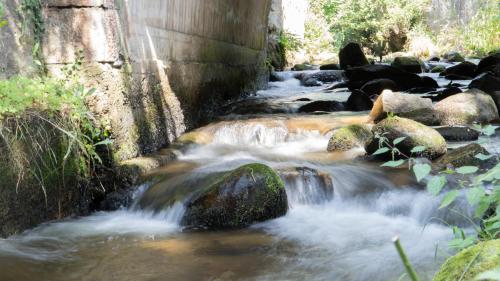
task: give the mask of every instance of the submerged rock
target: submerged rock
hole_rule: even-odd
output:
[[[368,143],[372,141],[373,135],[370,129],[367,125],[356,125],[356,124],[340,128],[334,131],[332,136],[329,141],[327,149],[328,152],[339,151],[347,151],[354,148],[359,147],[365,147]]]
[[[323,83],[330,83],[340,81],[343,79],[343,73],[342,71],[334,70],[326,70],[322,71],[319,71],[311,73],[302,73],[304,74],[298,76],[299,80],[301,80],[301,84],[305,86],[320,86],[322,82]]]
[[[433,66],[435,67],[431,68],[430,72],[433,73],[441,73],[446,70],[446,67],[442,65],[436,65],[438,66]]]
[[[463,80],[472,79],[475,75],[477,67],[476,65],[470,62],[465,61],[457,65],[449,67],[447,69],[440,73],[440,76],[444,76],[448,78],[451,77],[450,75],[460,76],[466,79]]]
[[[434,108],[438,116],[441,125],[466,125],[476,123],[484,123],[498,120],[499,116],[497,108],[491,96],[477,89],[473,89],[462,93],[451,96],[435,104]]]
[[[342,102],[334,101],[315,101],[300,107],[298,111],[302,113],[309,113],[318,111],[331,112],[341,111],[344,110],[345,106]]]
[[[451,150],[436,161],[434,165],[436,170],[441,170],[449,166],[457,167],[468,166],[475,166],[483,168],[492,168],[495,164],[495,160],[494,158],[487,160],[481,160],[475,157],[479,154],[490,155],[488,151],[480,145],[476,143],[471,143],[471,144]]]
[[[250,225],[253,223],[275,218],[285,215],[288,209],[287,197],[283,182],[276,172],[268,166],[256,163],[242,166],[232,171],[223,174],[208,184],[190,198],[186,203],[186,212],[182,220],[182,224],[192,227],[210,229],[219,229],[242,228]]]
[[[292,168],[281,169],[277,171],[280,176],[286,184],[287,192],[288,190],[287,196],[290,202],[302,204],[322,204],[332,200],[334,196],[334,186],[330,174],[306,167],[296,167]]]
[[[408,156],[412,155],[411,151],[414,147],[421,146],[425,147],[424,151],[412,156],[426,157],[432,160],[445,154],[447,150],[447,145],[445,139],[435,130],[415,121],[409,119],[398,117],[388,117],[377,124],[371,129],[374,135],[384,135],[391,144],[396,139],[402,137],[407,137],[403,141],[396,146],[402,153]],[[379,147],[379,139],[374,138],[365,148],[369,154],[373,154]],[[390,156],[390,152],[387,153],[376,156],[387,160]]]
[[[381,94],[384,90],[390,90],[395,91],[399,90],[397,84],[393,81],[389,79],[375,79],[373,80],[368,82],[364,84],[361,88],[361,90],[371,97],[373,97],[372,98]]]
[[[434,125],[438,123],[438,119],[433,107],[432,100],[423,98],[414,95],[395,92],[386,89],[376,100],[369,116],[376,122],[377,122],[383,119],[390,113],[394,114],[398,116],[408,118],[427,125]]]
[[[500,263],[500,238],[479,243],[463,250],[454,256],[450,257],[443,265],[438,273],[437,273],[432,281],[468,280],[475,280],[476,277],[483,272],[497,268]]]
[[[350,43],[340,50],[339,55],[340,69],[347,69],[351,67],[356,67],[361,66],[368,65],[369,63],[362,50],[360,45],[356,43]]]
[[[407,72],[414,73],[422,73],[423,71],[422,63],[418,58],[414,57],[396,57],[392,63],[392,66]]]
[[[361,90],[354,90],[351,94],[346,102],[347,110],[354,111],[364,111],[371,110],[373,106],[373,102],[368,95]]]
[[[469,127],[465,126],[443,126],[435,128],[447,141],[473,141],[478,139],[479,137],[479,132]]]

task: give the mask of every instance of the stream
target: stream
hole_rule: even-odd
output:
[[[217,121],[195,131],[205,144],[186,147],[175,161],[154,171],[154,176],[162,179],[156,190],[147,183],[137,189],[133,206],[114,212],[99,212],[90,216],[44,224],[20,235],[0,240],[0,281],[73,281],[234,280],[309,280],[377,281],[406,280],[404,268],[392,242],[394,236],[398,235],[421,280],[430,280],[446,258],[454,253],[446,245],[454,236],[447,224],[458,225],[470,230],[471,224],[464,214],[473,213],[464,200],[458,200],[450,209],[438,210],[442,198],[429,195],[406,169],[384,169],[377,163],[354,159],[364,153],[363,149],[340,153],[327,153],[326,148],[332,130],[344,125],[366,122],[368,112],[339,112],[323,114],[297,114],[297,108],[309,102],[303,99],[345,101],[349,96],[347,89],[325,90],[329,85],[303,88],[290,71],[280,74],[284,81],[270,83],[270,87],[230,108],[231,113]],[[179,224],[185,209],[181,201],[166,209],[139,205],[144,196],[156,197],[156,192],[212,173],[234,169],[244,164],[255,162],[266,164],[278,171],[285,183],[290,208],[286,216],[255,225],[243,230],[213,232],[184,230]],[[441,86],[450,81],[439,80]]]

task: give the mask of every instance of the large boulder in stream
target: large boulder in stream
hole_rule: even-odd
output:
[[[407,72],[414,73],[422,73],[423,71],[423,64],[418,58],[414,57],[396,57],[392,63],[392,66]]]
[[[287,197],[283,182],[277,173],[272,169],[266,165],[254,163],[242,166],[232,171],[223,174],[208,182],[188,199],[185,205],[186,211],[182,221],[183,224],[190,227],[216,230],[221,229],[242,228],[250,225],[253,223],[275,218],[285,215],[288,209]]]
[[[345,109],[345,107],[344,103],[336,101],[314,101],[312,102],[307,104],[300,107],[298,111],[302,113],[321,112],[334,112],[341,111]]]
[[[496,269],[500,263],[500,239],[494,239],[476,244],[463,250],[457,254],[449,258],[442,266],[439,272],[434,277],[433,281],[468,280],[477,280],[476,278],[480,274],[490,270]]]
[[[373,102],[369,96],[361,90],[353,90],[351,94],[346,102],[346,109],[352,111],[366,111],[371,110],[373,106]]]
[[[469,88],[474,89],[478,89],[483,91],[491,95],[493,93],[496,91],[500,91],[500,78],[493,75],[489,73],[483,73],[477,77],[469,84]]]
[[[473,63],[466,61],[459,64],[450,67],[441,72],[440,75],[441,76],[449,78],[452,78],[452,76],[457,77],[461,77],[465,80],[474,78],[476,72],[477,66]],[[456,79],[448,79],[451,80],[458,80]]]
[[[429,77],[423,78],[416,74],[407,72],[399,69],[392,66],[375,64],[377,65],[367,65],[359,67],[350,68],[345,71],[345,74],[349,81],[349,89],[359,89],[368,82],[377,79],[388,79],[393,81],[397,85],[398,89],[403,91],[414,88],[437,88],[438,86],[436,81]]]
[[[359,147],[365,147],[368,143],[372,141],[373,135],[370,128],[366,125],[359,125],[355,124],[344,127],[338,129],[334,131],[329,141],[327,149],[328,152],[341,151],[347,151],[354,148]]]
[[[391,144],[396,139],[402,137],[406,138],[396,146],[404,155],[408,156],[412,155],[411,151],[414,147],[421,146],[425,147],[425,150],[412,156],[425,157],[432,160],[443,155],[447,152],[447,145],[445,139],[434,129],[412,120],[399,117],[389,117],[376,124],[372,129],[373,135],[384,135]],[[372,154],[380,148],[379,139],[375,138],[365,147],[367,153]],[[390,158],[390,152],[378,155],[377,157],[384,159]]]
[[[393,81],[389,79],[376,79],[366,83],[361,87],[361,91],[365,92],[370,97],[372,98],[377,96],[381,94],[384,90],[390,90],[395,91],[399,90],[397,84]]]
[[[478,131],[471,128],[467,126],[442,126],[434,128],[448,141],[473,141],[478,140],[480,134]]]
[[[491,71],[494,72],[496,68],[500,67],[500,52],[498,52],[481,59],[477,67],[476,74],[477,75],[479,75],[483,73]]]
[[[341,69],[347,69],[352,67],[356,67],[360,66],[369,65],[368,61],[364,54],[360,45],[356,43],[350,43],[340,50],[339,55],[339,61]]]
[[[491,96],[478,89],[470,89],[463,93],[456,94],[441,101],[435,104],[434,108],[438,116],[441,125],[466,125],[476,123],[485,123],[500,119],[499,118],[499,113],[494,101]]]
[[[316,72],[310,73],[301,73],[300,75],[296,76],[300,80],[302,85],[305,86],[318,86],[323,85],[320,83],[330,83],[340,81],[343,79],[343,71],[337,70],[321,70]]]
[[[408,118],[427,125],[434,125],[438,123],[438,119],[433,107],[432,101],[429,99],[419,97],[415,95],[396,92],[389,90],[384,90],[382,94],[376,100],[369,116],[376,122],[377,122],[385,118],[389,114],[394,114],[398,116]]]

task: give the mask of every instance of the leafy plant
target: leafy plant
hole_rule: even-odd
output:
[[[7,20],[4,19],[4,8],[2,3],[0,1],[0,28],[2,28],[4,26],[8,23]]]
[[[431,165],[424,163],[420,163],[412,156],[417,153],[424,151],[426,147],[414,147],[411,156],[403,155],[396,146],[406,138],[402,137],[390,142],[382,133],[375,136],[379,141],[380,148],[373,154],[376,155],[391,152],[392,160],[381,164],[385,167],[397,167],[407,163],[409,168],[414,174],[418,182],[426,182],[428,192],[434,196],[444,195],[439,209],[449,207],[460,195],[463,190],[465,193],[468,204],[475,207],[474,219],[481,219],[481,227],[477,229],[477,233],[473,235],[466,235],[463,230],[455,226],[452,228],[455,238],[450,243],[450,247],[461,249],[469,246],[480,240],[496,239],[500,234],[500,165],[498,156],[478,154],[474,157],[482,161],[487,161],[494,157],[497,157],[496,166],[483,170],[476,166],[465,166],[446,169],[433,174]],[[497,126],[489,125],[485,127],[476,127],[484,136],[488,137],[494,134]],[[458,185],[448,191],[444,190],[448,183],[447,176],[452,175],[459,179]],[[482,142],[486,142],[489,140],[483,138]],[[396,160],[396,156],[403,159]]]

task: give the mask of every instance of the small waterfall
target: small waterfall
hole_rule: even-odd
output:
[[[289,206],[291,208],[297,205],[306,205],[323,204],[332,200],[334,189],[332,180],[329,174],[321,172],[305,167],[290,169],[278,172],[285,183],[285,185]]]
[[[274,122],[268,126],[265,124],[254,123],[256,124],[241,124],[237,122],[235,123],[229,124],[217,129],[214,134],[213,143],[219,144],[246,145],[254,145],[271,146],[279,142],[283,142],[287,139],[289,132],[285,125],[281,122]]]

